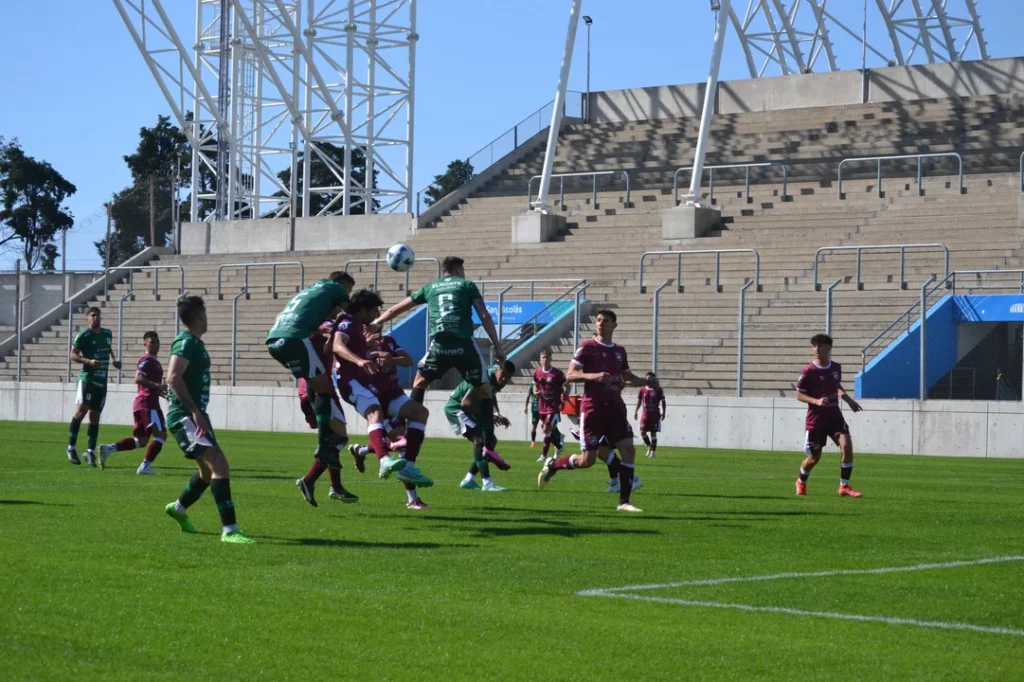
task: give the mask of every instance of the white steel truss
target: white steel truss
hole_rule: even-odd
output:
[[[234,218],[279,217],[292,214],[310,215],[310,193],[329,196],[318,214],[412,210],[413,125],[415,84],[416,0],[196,0],[194,45],[187,51],[160,0],[112,0],[193,149],[193,188],[199,188],[203,166],[219,181],[224,209],[216,214]],[[192,221],[205,217],[218,197],[211,191],[192,191]],[[377,178],[369,190],[352,176],[352,151],[358,149],[366,160],[366,178]],[[228,71],[221,73],[221,13],[224,6],[229,7]],[[313,187],[310,168],[316,162],[326,169],[328,183]],[[328,143],[344,151],[343,164],[324,150]],[[291,170],[289,184],[278,177],[285,168]],[[303,155],[301,178],[297,177],[299,149]],[[219,174],[218,157],[227,163]],[[223,96],[222,111],[218,111],[218,95]],[[365,80],[355,75],[365,70]]]
[[[855,68],[848,58],[840,65],[838,43],[843,41],[849,46],[854,40],[865,58],[868,52],[888,65],[904,65],[922,62],[954,62],[963,60],[973,45],[982,60],[988,57],[976,0],[871,0],[863,3],[850,0],[749,0],[742,18],[732,6],[727,13],[728,22],[737,37],[751,77],[758,78],[768,75],[785,75]],[[881,24],[885,33],[884,38],[873,42],[867,39],[868,11],[873,25]]]

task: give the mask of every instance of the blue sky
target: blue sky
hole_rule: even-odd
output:
[[[0,136],[17,137],[28,154],[47,160],[79,188],[68,203],[76,219],[76,230],[69,236],[68,267],[83,268],[100,265],[91,243],[105,232],[102,203],[131,180],[121,157],[135,150],[138,130],[169,110],[110,0],[33,0],[29,2],[0,2]],[[423,187],[454,158],[465,158],[554,96],[570,0],[420,0],[418,57],[415,186]],[[705,0],[584,0],[584,14],[592,15],[592,90],[704,81],[706,77],[714,19]],[[1020,0],[979,0],[990,56],[1002,57],[1022,54]],[[187,42],[196,4],[189,0],[165,0]],[[584,90],[586,33],[580,26],[569,88]],[[835,36],[842,68],[858,68],[860,63],[860,43]],[[739,59],[731,39],[722,65],[722,78],[747,78],[745,63]],[[857,0],[829,4],[852,27],[859,30],[862,3]],[[869,21],[869,38],[880,38],[880,27]],[[0,267],[10,267],[13,257],[0,255]],[[744,0],[734,0],[739,11],[746,7]]]

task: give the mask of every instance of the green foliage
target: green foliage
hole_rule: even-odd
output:
[[[313,190],[320,187],[338,187],[343,183],[339,178],[344,176],[344,148],[325,142],[317,142],[320,152],[313,151],[310,169],[310,185]],[[338,192],[320,191],[311,191],[309,216],[315,216],[330,204],[329,213],[339,213],[342,209],[342,201],[340,197],[331,203]],[[365,187],[366,175],[366,159],[363,150],[355,146],[351,154],[352,179],[360,185]],[[303,194],[304,155],[301,150],[297,155],[296,196],[300,198]],[[291,177],[290,167],[277,174],[283,186],[290,187]],[[361,202],[356,205],[353,200],[351,214],[366,214],[366,205]],[[303,217],[301,199],[296,198],[296,217]],[[289,207],[282,202],[283,216],[287,216]],[[374,169],[374,187],[379,176],[379,171]],[[278,191],[274,196],[283,197],[287,195],[285,191]],[[375,208],[379,207],[379,202],[374,200]]]
[[[450,162],[445,173],[434,176],[433,183],[424,191],[427,206],[431,205],[467,183],[473,177],[474,169],[468,158],[466,161],[456,160]]]

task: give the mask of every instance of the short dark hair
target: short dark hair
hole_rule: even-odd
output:
[[[823,333],[819,333],[811,337],[810,342],[811,346],[818,347],[816,346],[826,345],[833,346],[833,341],[832,337],[828,335]]]
[[[501,365],[504,371],[509,374],[514,374],[516,371],[516,367],[515,363],[510,360],[505,360],[503,364]]]
[[[540,353],[540,357],[547,356],[552,356],[552,352],[550,348],[544,348]]]
[[[370,289],[361,289],[353,294],[350,298],[347,311],[351,316],[363,310],[374,308],[378,308],[383,305],[383,301],[379,295],[374,291]]]
[[[100,314],[102,314],[100,308],[98,307],[92,306],[94,307],[89,307],[86,312],[86,316],[93,313]]]
[[[182,323],[189,327],[195,320],[197,315],[205,310],[205,304],[203,300],[200,296],[188,296],[178,302],[177,307],[178,316]]]
[[[143,336],[143,340],[146,341],[153,339],[159,340],[159,337],[156,331],[147,331]]]
[[[331,273],[328,278],[332,281],[338,283],[351,287],[355,285],[355,280],[350,274],[343,270],[339,270]]]
[[[596,312],[595,317],[595,321],[598,316],[604,315],[606,318],[610,318],[613,322],[617,323],[617,316],[615,312],[609,309],[601,309]]]
[[[453,274],[454,270],[464,265],[464,259],[456,256],[446,256],[442,262],[442,272],[446,274]]]
[[[651,377],[655,377],[656,379],[656,374],[652,371],[650,371],[646,373],[646,377],[650,378]]]

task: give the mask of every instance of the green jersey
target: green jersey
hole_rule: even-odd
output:
[[[456,412],[461,409],[462,401],[468,392],[473,391],[473,387],[468,381],[464,380],[452,391],[445,407],[445,412]],[[488,371],[488,378],[492,391],[492,395],[497,395],[503,388],[498,382],[496,376],[496,369],[493,368]],[[477,400],[474,395],[472,402],[473,406],[469,411],[474,412]]]
[[[283,338],[307,338],[341,305],[349,301],[348,293],[342,284],[324,278],[296,294],[278,315],[274,324],[267,336],[267,340]]]
[[[482,298],[478,289],[473,282],[453,275],[448,275],[427,284],[412,294],[411,298],[415,304],[428,304],[429,334],[431,338],[442,334],[461,339],[472,339],[474,330],[472,317],[474,300]]]
[[[78,349],[86,359],[97,360],[101,363],[99,367],[92,367],[83,365],[78,377],[82,382],[106,385],[108,369],[112,347],[112,333],[109,329],[101,328],[99,332],[94,332],[90,329],[86,328],[77,335],[74,341],[74,348]]]
[[[534,385],[531,383],[529,389],[530,405],[530,409],[534,412],[538,412],[539,410],[538,396],[537,396]]]
[[[202,340],[187,330],[182,330],[173,341],[170,354],[172,361],[174,356],[181,356],[189,363],[184,373],[184,383],[193,403],[201,412],[206,413],[210,395],[211,380],[209,355]],[[172,391],[169,398],[170,407],[167,415],[169,424],[177,424],[184,418],[192,416],[190,412]]]

